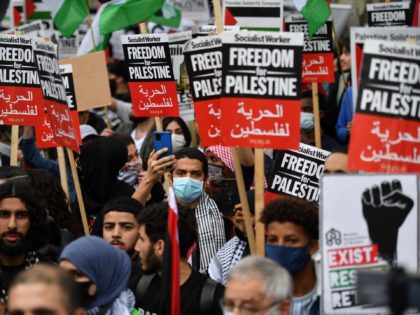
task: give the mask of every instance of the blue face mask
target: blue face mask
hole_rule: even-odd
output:
[[[267,257],[273,260],[289,271],[292,275],[295,274],[303,268],[306,264],[310,258],[308,253],[308,249],[310,242],[308,245],[301,247],[293,247],[279,246],[266,244],[265,248]]]
[[[202,195],[203,189],[203,181],[196,180],[189,177],[178,177],[173,179],[173,187],[175,194],[178,199],[184,203],[189,203],[193,201],[198,199]]]
[[[301,112],[301,117],[300,115],[301,121],[300,126],[302,130],[309,132],[310,131],[314,128],[314,117],[313,113],[303,112]]]

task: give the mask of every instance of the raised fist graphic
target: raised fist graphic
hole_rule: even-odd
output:
[[[364,191],[362,198],[363,214],[368,226],[369,236],[372,242],[378,246],[379,254],[385,260],[392,266],[396,263],[396,251],[398,236],[398,232],[400,227],[403,223],[411,210],[414,204],[413,200],[407,196],[403,194],[401,184],[399,180],[394,180],[391,182],[383,182],[380,187],[376,185]]]

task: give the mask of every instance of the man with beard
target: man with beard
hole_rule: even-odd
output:
[[[163,314],[162,310],[163,304],[161,287],[162,278],[161,280],[164,253],[165,247],[165,234],[167,233],[168,203],[161,203],[144,208],[139,218],[140,227],[138,240],[136,246],[142,265],[142,269],[144,274],[138,283],[135,290],[136,298],[136,306],[142,314]],[[215,315],[222,314],[219,302],[224,293],[224,287],[216,283],[207,276],[193,270],[188,263],[188,253],[197,239],[197,225],[194,213],[181,206],[178,210],[178,225],[180,256],[180,299],[181,309],[180,314],[185,315],[195,314],[196,315]]]
[[[40,207],[30,185],[22,178],[16,179],[10,178],[4,183],[0,185],[0,263],[2,274],[3,282],[1,290],[1,297],[6,298],[9,286],[19,272],[32,266],[39,263],[42,259],[36,251],[45,244],[48,236],[44,231],[48,231],[47,226],[47,218],[46,211]]]

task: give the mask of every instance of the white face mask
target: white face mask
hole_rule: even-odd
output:
[[[186,142],[185,137],[182,135],[177,134],[173,133],[171,136],[172,146],[173,152],[175,152],[179,150],[185,146]]]

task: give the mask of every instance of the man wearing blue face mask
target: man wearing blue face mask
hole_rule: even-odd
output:
[[[314,115],[312,95],[312,91],[308,90],[302,93],[301,114],[301,124],[300,122],[301,130],[301,142],[310,145],[315,146],[315,136]],[[324,96],[321,94],[319,94],[319,114],[321,121],[321,145],[323,150],[331,151],[340,145],[336,140],[325,133],[324,132],[322,127],[323,123],[323,119],[325,112],[325,108],[326,104]]]
[[[266,244],[266,256],[275,261],[289,271],[293,279],[292,315],[316,315],[320,314],[320,280],[317,275],[316,265],[312,257],[317,252],[319,247],[318,238],[318,224],[319,220],[318,213],[318,205],[301,199],[285,197],[268,203],[264,209],[261,218],[261,222],[265,224],[267,233]]]
[[[223,219],[219,210],[214,200],[209,197],[203,190],[205,182],[208,176],[208,165],[206,156],[200,151],[194,148],[183,148],[175,153],[176,164],[171,174],[175,195],[178,202],[195,212],[198,228],[198,242],[193,259],[193,268],[198,270],[203,273],[207,273],[210,262],[217,252],[226,242]]]

